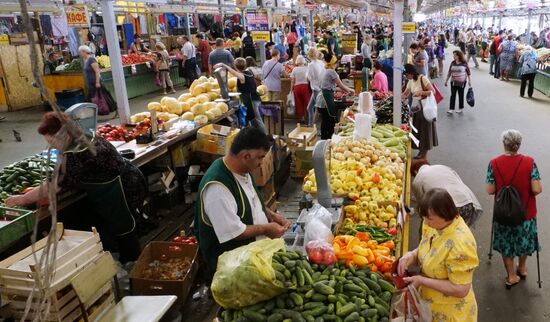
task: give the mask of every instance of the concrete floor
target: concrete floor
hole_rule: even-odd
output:
[[[455,169],[478,197],[485,211],[473,231],[478,243],[478,253],[481,263],[475,274],[474,287],[479,308],[479,321],[486,322],[498,321],[515,322],[527,322],[550,321],[550,259],[547,254],[550,238],[545,233],[550,221],[545,214],[550,208],[550,199],[545,191],[538,199],[539,225],[540,242],[542,246],[541,261],[543,288],[539,289],[536,283],[536,261],[534,256],[528,260],[529,278],[508,292],[504,287],[505,272],[498,252],[490,262],[487,255],[490,241],[492,206],[492,198],[485,193],[484,188],[485,173],[490,159],[502,153],[500,134],[505,129],[514,128],[522,132],[524,139],[520,152],[533,156],[537,162],[544,183],[550,172],[550,164],[545,160],[550,160],[550,150],[539,147],[550,140],[550,133],[545,130],[550,122],[550,99],[536,90],[532,100],[519,97],[519,81],[501,82],[488,74],[488,64],[480,63],[480,69],[472,68],[472,79],[476,96],[476,104],[474,108],[467,107],[462,115],[446,116],[450,90],[444,87],[441,78],[435,81],[446,98],[440,105],[437,125],[440,144],[428,155],[432,164],[445,164]],[[14,113],[1,113],[9,118],[0,124],[0,167],[8,164],[45,148],[45,143],[36,132],[36,127],[43,110],[37,108]],[[150,95],[129,101],[133,113],[145,110],[147,103],[155,100],[160,95]],[[417,228],[411,228],[411,248],[418,244]],[[19,143],[15,142],[12,133],[13,128],[22,133],[23,142]],[[295,198],[288,196],[287,202]],[[417,220],[413,220],[413,226],[417,225]],[[447,57],[451,57],[450,48]],[[173,96],[178,96],[182,90]]]

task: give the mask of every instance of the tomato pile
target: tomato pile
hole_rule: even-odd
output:
[[[181,230],[180,234],[172,239],[173,242],[187,244],[197,244],[198,242],[196,237],[194,236],[185,236],[185,232]]]
[[[116,127],[108,123],[99,126],[96,132],[96,134],[104,138],[109,141],[123,141],[127,142],[132,141],[135,137],[134,131],[130,131],[126,130],[123,126]]]
[[[149,61],[154,58],[154,55],[149,54],[145,55],[141,55],[133,53],[125,55],[122,55],[122,61],[123,65],[129,65],[143,63]]]
[[[314,264],[329,266],[333,265],[337,262],[337,258],[330,244],[322,241],[315,240],[307,243],[305,248],[308,256],[309,261]]]

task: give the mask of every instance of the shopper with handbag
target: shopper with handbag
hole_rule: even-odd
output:
[[[537,212],[536,196],[542,192],[541,178],[536,164],[533,158],[525,155],[519,154],[518,151],[522,143],[522,134],[516,130],[510,129],[502,132],[502,140],[504,148],[504,154],[491,160],[487,172],[486,181],[487,185],[486,190],[491,195],[496,195],[495,204],[501,190],[510,186],[515,188],[519,194],[524,211],[524,219],[519,225],[510,225],[503,222],[497,217],[493,217],[492,249],[501,253],[507,274],[505,285],[508,290],[527,277],[527,257],[539,251],[536,216]],[[514,262],[518,256],[518,267]]]
[[[282,100],[281,95],[281,76],[287,77],[287,75],[282,64],[279,61],[281,53],[277,49],[273,49],[271,53],[272,59],[265,62],[262,68],[263,83],[268,89],[268,97],[270,101],[277,101]]]
[[[295,115],[305,122],[306,112],[307,106],[309,102],[311,97],[311,93],[308,82],[307,75],[308,68],[304,57],[298,54],[296,61],[296,66],[293,70],[290,75],[291,81],[291,88],[294,96],[295,106]]]
[[[414,113],[413,114],[413,125],[418,130],[417,137],[420,143],[413,147],[419,150],[419,154],[414,158],[419,159],[426,159],[429,150],[438,145],[438,139],[436,125],[435,121],[430,122],[425,118],[421,109]],[[406,100],[411,94],[418,99],[424,99],[431,95],[436,93],[428,77],[419,74],[416,68],[411,64],[405,64],[403,73],[408,80],[405,90],[402,97]]]
[[[410,269],[416,265],[420,267],[420,274],[402,278],[405,282],[419,289],[421,297],[431,303],[433,321],[444,322],[473,322],[477,321],[478,310],[475,296],[472,286],[474,271],[479,265],[476,241],[472,233],[460,215],[450,194],[445,189],[435,188],[425,193],[418,210],[424,221],[421,240],[417,248],[407,253],[398,260],[398,275],[406,276]]]
[[[463,53],[459,50],[455,50],[453,53],[454,60],[451,62],[445,84],[446,88],[448,85],[449,79],[451,79],[451,89],[450,106],[447,112],[450,115],[454,114],[456,98],[458,93],[459,104],[459,108],[457,113],[462,113],[464,108],[464,93],[467,82],[471,88],[471,74],[466,60]]]
[[[79,46],[79,54],[84,63],[83,71],[84,75],[85,85],[87,92],[87,101],[94,103],[98,106],[98,115],[106,115],[117,110],[117,105],[109,91],[107,91],[101,81],[99,64],[93,55],[91,49],[85,45]]]

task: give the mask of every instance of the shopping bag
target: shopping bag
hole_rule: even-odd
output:
[[[293,91],[290,91],[287,97],[286,103],[287,115],[294,115],[295,113],[295,103]]]
[[[437,104],[433,93],[432,92],[429,96],[424,99],[420,100],[422,110],[424,117],[428,122],[432,122],[436,121],[437,117]]]
[[[160,77],[160,73],[157,72],[155,75],[155,82],[156,86],[161,87],[162,87],[162,85]]]
[[[285,248],[285,244],[283,239],[263,239],[224,253],[219,258],[216,272],[215,272],[211,286],[212,295],[217,303],[225,308],[237,309],[271,299],[285,291],[285,287],[283,283],[276,278],[275,271],[272,267],[272,258],[274,253]]]
[[[467,92],[466,97],[467,104],[471,106],[472,107],[474,107],[475,103],[475,100],[473,88],[470,86]]]
[[[392,297],[390,312],[390,317],[392,322],[432,322],[432,314],[430,304],[421,298],[417,289],[411,285],[408,286],[395,292]]]
[[[95,94],[91,99],[92,103],[96,105],[97,105],[98,116],[99,115],[106,115],[110,114],[110,111],[109,106],[107,102],[102,94],[100,89],[96,89],[96,93]]]
[[[441,92],[438,87],[434,84],[432,84],[433,90],[434,88],[435,95],[434,95],[436,103],[439,104],[443,99],[444,98]]]

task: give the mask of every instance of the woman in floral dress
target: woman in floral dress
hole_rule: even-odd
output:
[[[508,290],[527,277],[527,257],[534,253],[540,247],[538,243],[536,215],[537,215],[536,196],[542,192],[541,178],[536,164],[533,158],[518,153],[522,140],[521,133],[515,130],[507,130],[502,135],[505,154],[493,159],[488,166],[487,179],[487,193],[494,195],[504,186],[511,185],[517,189],[525,210],[524,221],[516,226],[509,226],[493,222],[493,249],[501,253],[507,274],[505,285]],[[514,262],[515,256],[519,258],[517,268]]]
[[[474,270],[479,264],[475,238],[460,215],[449,193],[445,189],[435,188],[426,192],[420,204],[420,213],[424,220],[422,238],[418,248],[405,254],[399,261],[398,271],[401,276],[405,275],[408,268],[414,265],[420,265],[420,274],[403,279],[418,289],[422,298],[431,304],[432,322],[476,322],[478,309],[472,285]]]
[[[514,39],[512,35],[509,35],[506,41],[501,44],[499,49],[500,53],[499,57],[500,61],[500,68],[501,80],[505,80],[509,81],[509,75],[513,67],[514,63],[516,59],[517,51],[517,43]]]

